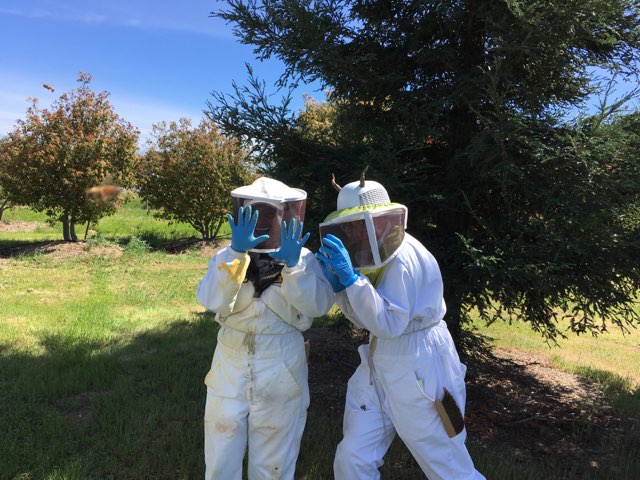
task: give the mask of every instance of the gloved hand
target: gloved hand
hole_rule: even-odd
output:
[[[348,252],[339,238],[331,234],[329,234],[322,239],[322,245],[319,250],[326,258],[324,261],[330,266],[337,276],[343,288],[347,288],[351,285],[358,279],[359,275],[353,267]]]
[[[238,220],[235,224],[232,214],[227,215],[231,230],[232,237],[231,242],[231,248],[235,251],[241,253],[245,253],[260,243],[268,239],[270,235],[263,235],[259,237],[254,237],[254,231],[257,224],[259,213],[256,209],[252,216],[252,209],[250,205],[245,208],[240,207],[238,213]]]
[[[338,277],[333,271],[330,266],[326,262],[328,258],[324,255],[319,253],[315,253],[315,257],[318,259],[322,269],[324,275],[332,286],[334,292],[340,292],[344,289]]]
[[[291,219],[288,229],[286,223],[283,219],[281,226],[281,232],[280,247],[277,251],[269,253],[269,256],[275,259],[282,260],[289,267],[294,267],[299,261],[302,248],[310,236],[310,231],[302,238],[300,238],[303,227],[303,222],[299,223],[296,228],[296,219]]]

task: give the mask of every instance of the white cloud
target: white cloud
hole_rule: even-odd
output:
[[[6,0],[5,6],[0,8],[0,15],[68,22],[152,30],[169,30],[180,31],[223,38],[233,38],[231,28],[219,19],[208,17],[212,9],[208,0],[192,0],[187,8],[181,2],[148,0],[138,0],[134,3],[127,0],[114,0],[98,3],[79,0],[68,0],[63,3],[44,0],[36,0],[29,8],[25,8],[22,2],[17,0]]]

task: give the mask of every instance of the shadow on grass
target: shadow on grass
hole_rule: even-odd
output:
[[[0,345],[0,424],[4,428],[0,440],[0,478],[200,479],[204,472],[202,421],[206,391],[203,382],[213,353],[217,328],[210,314],[197,314],[186,319],[168,321],[163,328],[139,333],[123,344],[119,338],[93,338],[89,335],[53,335],[41,337],[37,355],[24,353],[20,348]],[[488,348],[481,354],[465,360],[469,365],[467,419],[473,457],[479,470],[489,479],[537,479],[638,478],[637,450],[639,446],[637,421],[626,426],[612,414],[599,417],[590,404],[566,405],[557,389],[534,377],[522,364],[497,359]],[[324,480],[332,478],[333,455],[340,439],[345,382],[357,363],[356,347],[363,339],[325,328],[313,328],[305,336],[311,340],[310,368],[311,408],[299,458],[297,479]],[[382,479],[424,478],[405,446],[396,438],[382,468]],[[340,395],[322,395],[339,389]],[[474,343],[482,346],[483,338],[475,338]],[[638,390],[630,395],[637,401]]]
[[[530,478],[595,479],[640,479],[640,463],[635,452],[640,450],[640,389],[632,391],[628,382],[609,372],[600,372],[601,378],[584,372],[574,377],[539,363],[537,358],[522,353],[512,359],[498,358],[490,347],[489,338],[475,332],[468,332],[462,347],[464,360],[468,367],[467,378],[467,409],[466,420],[471,439],[504,453],[514,462],[535,462],[540,464],[540,476]],[[621,399],[631,406],[624,409]]]
[[[181,253],[191,249],[207,245],[214,247],[218,246],[223,242],[230,239],[229,235],[223,236],[219,236],[215,239],[209,240],[204,240],[200,237],[168,238],[156,232],[144,232],[138,236],[140,240],[147,244],[152,251],[163,251],[169,253]]]
[[[69,336],[48,336],[40,339],[42,354],[30,355],[0,345],[0,423],[4,432],[0,437],[0,478],[106,478],[129,479],[154,478],[160,479],[201,478],[203,474],[202,445],[202,419],[205,397],[204,376],[208,370],[215,344],[216,326],[210,315],[203,314],[179,321],[173,321],[164,329],[141,333],[122,346],[111,340]]]
[[[60,240],[38,241],[36,242],[20,240],[0,240],[0,258],[7,258],[36,254],[53,246],[66,243],[65,241]]]
[[[84,245],[103,245],[114,244],[119,246],[130,253],[144,253],[152,251],[164,252],[173,254],[182,253],[192,249],[207,246],[216,248],[229,239],[229,236],[220,236],[215,239],[206,241],[196,237],[168,238],[165,234],[151,231],[127,237],[109,236],[101,236],[84,240],[79,240],[73,243]],[[69,243],[62,240],[32,241],[22,240],[0,240],[0,258],[8,258],[48,253],[52,248]]]
[[[476,466],[489,479],[546,480],[629,479],[640,478],[636,452],[640,445],[637,410],[634,418],[625,420],[609,407],[613,398],[587,378],[579,381],[587,396],[577,396],[571,387],[537,375],[530,368],[529,359],[508,360],[496,357],[487,337],[469,331],[462,342],[463,361],[468,365],[466,420],[471,454]],[[347,382],[359,361],[355,348],[367,338],[330,323],[307,331],[304,336],[310,341],[309,378],[312,400],[298,467],[306,475],[299,478],[331,478],[331,467],[335,447],[341,438],[341,421]],[[407,448],[396,437],[381,469],[383,479],[425,478]],[[328,438],[332,449],[326,448]],[[631,395],[638,400],[637,391]]]

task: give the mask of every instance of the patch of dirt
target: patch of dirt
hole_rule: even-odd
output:
[[[0,232],[14,233],[23,232],[31,232],[35,230],[42,224],[38,222],[14,221],[0,221]]]
[[[162,249],[170,253],[180,253],[192,249],[197,249],[203,257],[208,258],[212,257],[218,250],[229,245],[231,243],[229,238],[221,238],[211,241],[205,241],[198,238],[189,238],[169,242],[162,246]]]
[[[221,239],[214,242],[201,242],[199,248],[200,252],[205,258],[209,258],[213,256],[218,250],[224,247],[229,246],[231,242],[230,239]]]
[[[84,255],[97,256],[109,256],[118,257],[122,255],[123,251],[122,247],[115,245],[93,245],[88,248],[85,242],[63,242],[43,249],[42,252],[51,258],[58,259],[66,259]]]
[[[91,245],[83,240],[75,242],[60,241],[27,242],[7,247],[0,247],[0,259],[39,253],[55,259],[63,259],[86,255],[99,256],[103,255],[120,256],[123,252],[123,248],[117,245]],[[169,241],[157,248],[170,253],[178,254],[197,248],[203,257],[210,258],[221,248],[230,245],[230,238],[222,237],[212,241],[204,241],[199,238],[192,237]],[[41,225],[36,222],[12,222],[0,221],[0,231],[31,231]]]
[[[541,461],[553,468],[571,466],[576,473],[576,479],[583,478],[586,472],[596,469],[612,457],[616,437],[624,436],[623,419],[615,416],[599,388],[579,376],[557,370],[535,355],[501,349],[493,351],[485,349],[482,354],[463,358],[468,368],[466,380],[467,398],[465,417],[469,438],[492,449],[498,449],[519,458]],[[354,329],[351,333],[323,328],[313,328],[305,333],[305,338],[310,341],[309,378],[311,397],[311,408],[339,412],[343,412],[347,383],[359,363],[357,346],[369,341],[362,331]],[[592,433],[584,432],[587,424]]]
[[[75,242],[55,241],[43,241],[16,245],[16,246],[0,248],[0,258],[7,258],[24,255],[39,253],[46,255],[50,258],[57,259],[63,259],[72,258],[80,256],[121,256],[123,251],[121,247],[116,245],[92,245],[88,247],[86,242],[82,241]]]
[[[311,403],[310,408],[315,408],[327,410],[341,414],[343,410],[348,380],[360,363],[360,358],[356,348],[360,345],[369,341],[365,331],[355,329],[350,332],[345,330],[335,330],[324,327],[314,327],[304,332],[305,340],[309,341],[309,383]]]

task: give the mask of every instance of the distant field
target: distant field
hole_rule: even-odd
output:
[[[149,211],[145,209],[142,201],[138,198],[134,198],[125,202],[116,214],[101,219],[97,225],[90,225],[87,238],[128,238],[134,236],[147,239],[149,243],[179,238],[200,236],[189,224],[181,223],[171,224],[154,216],[154,211]],[[3,214],[3,221],[16,222],[29,222],[17,231],[0,231],[0,247],[9,245],[14,242],[62,240],[62,225],[58,222],[52,226],[47,223],[47,219],[45,213],[37,213],[26,207],[17,207]],[[76,226],[76,233],[79,239],[83,239],[86,231],[86,224]],[[219,235],[224,235],[229,233],[228,225],[224,224]]]

